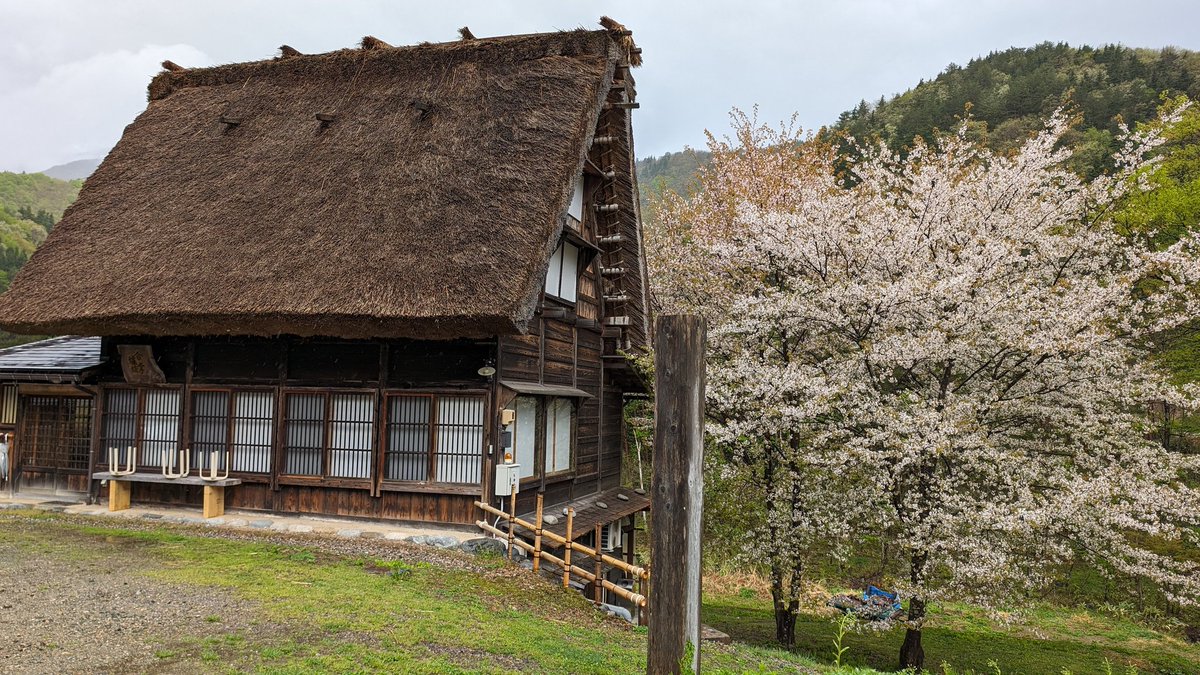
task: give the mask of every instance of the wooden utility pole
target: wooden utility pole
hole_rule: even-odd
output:
[[[650,615],[647,672],[652,675],[681,673],[687,667],[696,674],[700,670],[701,530],[703,499],[702,469],[705,386],[706,325],[701,317],[686,315],[661,316],[657,321],[655,343],[655,439],[653,462],[650,546],[652,574],[649,604]]]

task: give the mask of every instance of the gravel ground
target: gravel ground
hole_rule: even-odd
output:
[[[162,672],[164,664],[154,653],[168,650],[186,637],[197,638],[244,629],[253,608],[223,592],[169,585],[135,573],[154,561],[131,554],[128,549],[140,544],[123,538],[92,539],[84,549],[78,541],[27,539],[19,535],[39,527],[37,521],[5,518],[5,535],[0,541],[0,673]],[[118,569],[104,557],[109,553],[124,566]]]
[[[266,625],[255,620],[256,608],[226,591],[167,584],[136,573],[154,565],[153,556],[138,556],[135,549],[143,544],[127,537],[93,537],[60,527],[52,538],[44,530],[58,523],[129,530],[173,531],[191,536],[304,547],[336,556],[437,563],[439,567],[510,576],[517,570],[489,568],[465,553],[402,541],[257,529],[171,524],[150,520],[59,514],[51,521],[14,512],[0,517],[0,673],[168,672],[184,665],[158,655],[197,651],[198,639],[252,629],[255,635],[288,633],[288,627]],[[35,538],[23,537],[21,533],[36,533]]]

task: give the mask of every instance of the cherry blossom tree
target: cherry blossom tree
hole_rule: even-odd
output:
[[[1200,308],[1200,239],[1191,235],[1160,251],[1117,233],[1111,221],[1113,204],[1147,184],[1137,181],[1169,122],[1126,135],[1112,173],[1087,183],[1066,168],[1069,153],[1058,143],[1071,122],[1060,112],[1014,153],[999,156],[969,139],[967,127],[900,157],[878,146],[861,147],[856,161],[844,166],[833,151],[786,124],[776,130],[735,112],[736,140],[709,138],[713,159],[693,196],[666,196],[648,236],[657,298],[670,309],[703,313],[711,324],[710,397],[712,437],[738,461],[755,464],[774,477],[760,556],[778,574],[774,557],[800,562],[818,541],[838,546],[869,533],[884,534],[905,564],[894,581],[909,601],[900,667],[922,667],[921,631],[929,601],[958,597],[985,603],[1044,585],[1056,566],[1075,558],[1091,558],[1123,573],[1151,578],[1174,601],[1191,605],[1200,600],[1200,568],[1142,547],[1147,540],[1195,538],[1200,520],[1200,494],[1184,480],[1200,471],[1198,458],[1167,452],[1152,439],[1146,401],[1194,407],[1192,392],[1175,386],[1146,357],[1150,338],[1190,320]]]

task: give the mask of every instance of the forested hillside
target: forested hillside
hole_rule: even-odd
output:
[[[649,195],[667,190],[680,193],[686,193],[689,187],[693,185],[696,172],[700,165],[708,161],[710,154],[706,151],[685,150],[678,152],[668,152],[660,156],[651,156],[638,160],[637,167],[638,180],[644,206]]]
[[[1065,103],[1081,117],[1078,125],[1066,140],[1076,148],[1075,167],[1089,177],[1105,169],[1103,157],[1110,156],[1120,123],[1134,124],[1152,118],[1164,95],[1185,94],[1193,99],[1200,97],[1200,53],[1177,49],[1134,49],[1117,45],[1072,47],[1063,43],[1045,43],[1029,48],[1013,48],[971,60],[966,66],[951,64],[933,80],[922,81],[909,91],[870,103],[864,98],[858,106],[841,114],[831,129],[846,132],[860,140],[881,138],[899,152],[918,136],[928,139],[934,131],[951,129],[968,111],[975,121],[974,130],[985,137],[990,146],[1009,151],[1035,130],[1048,113]],[[644,159],[637,164],[644,195],[663,188],[679,190],[688,184],[698,164],[707,160],[708,152],[672,152]]]
[[[23,174],[0,172],[0,292],[7,289],[12,278],[42,242],[78,193],[83,181],[62,181],[40,174]],[[30,339],[0,331],[0,347],[24,342]]]
[[[950,130],[967,111],[977,123],[975,129],[993,149],[1010,150],[1036,130],[1046,115],[1064,104],[1081,117],[1078,126],[1066,141],[1076,148],[1075,166],[1083,175],[1094,176],[1105,168],[1104,157],[1111,155],[1114,139],[1122,122],[1130,125],[1152,119],[1164,95],[1185,94],[1194,99],[1200,94],[1200,53],[1172,48],[1153,50],[1111,45],[1098,48],[1072,47],[1064,43],[1044,43],[1031,48],[1013,48],[972,60],[965,66],[951,64],[940,75],[890,99],[880,98],[874,105],[863,100],[855,109],[842,113],[834,127],[859,139],[882,138],[897,152],[910,145],[917,135],[928,139],[934,130]]]

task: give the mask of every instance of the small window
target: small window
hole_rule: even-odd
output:
[[[573,434],[572,432],[573,406],[570,400],[563,398],[550,399],[547,405],[545,444],[545,470],[547,474],[570,470],[571,464]]]
[[[547,294],[568,302],[574,303],[577,299],[577,289],[581,248],[567,241],[563,241],[552,257],[548,268],[545,289]]]
[[[388,396],[384,479],[391,481],[434,482],[478,485],[481,479],[484,425],[484,399],[480,396],[441,396],[404,394]]]
[[[166,454],[178,452],[181,427],[180,411],[182,395],[179,389],[107,389],[105,397],[103,428],[104,433],[102,462],[108,462],[108,448],[119,449],[124,462],[124,450],[130,446],[139,450],[138,467],[160,467]]]
[[[517,398],[514,407],[516,415],[513,444],[515,461],[520,465],[519,473],[521,478],[532,477],[536,472],[535,456],[538,400],[533,397],[523,396]]]
[[[371,477],[375,400],[374,394],[361,393],[289,393],[286,398],[285,447],[285,474],[301,476],[325,476],[337,478],[365,479]]]
[[[0,389],[0,425],[13,425],[16,423],[17,403],[17,385],[3,385]]]
[[[217,468],[224,471],[228,457],[230,471],[242,473],[266,473],[270,472],[273,440],[275,397],[271,391],[198,390],[192,393],[190,448],[192,452],[191,466],[200,469],[211,469],[213,453],[217,453]]]
[[[443,396],[438,399],[438,422],[436,428],[436,458],[435,479],[440,482],[467,484],[478,484],[481,480],[484,421],[484,398],[476,396]]]
[[[429,472],[429,457],[432,446],[431,409],[432,398],[423,396],[396,396],[389,399],[387,429],[387,445],[384,476],[386,480],[401,481],[427,481]]]
[[[516,461],[521,465],[520,474],[522,479],[544,476],[570,470],[572,466],[574,435],[574,404],[571,399],[527,396],[519,396],[513,405],[516,415],[513,441]]]

